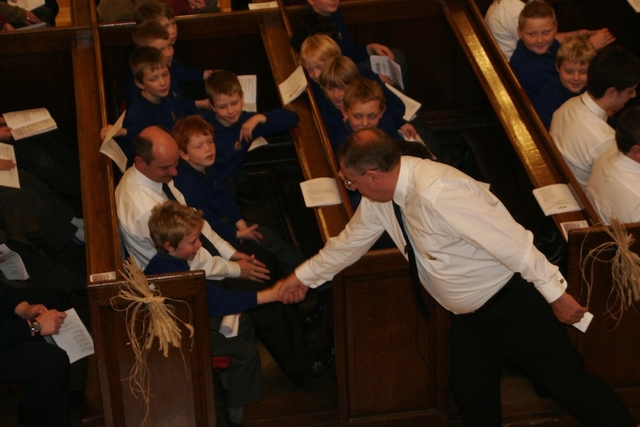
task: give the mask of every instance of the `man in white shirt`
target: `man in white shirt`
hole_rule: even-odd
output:
[[[309,287],[316,287],[359,259],[385,230],[399,248],[405,248],[405,240],[394,210],[394,203],[399,206],[415,257],[420,282],[433,298],[452,313],[450,333],[450,384],[465,426],[500,426],[501,418],[499,385],[504,360],[508,360],[530,376],[587,426],[635,427],[635,422],[614,393],[600,379],[585,371],[580,356],[568,339],[565,328],[554,316],[568,325],[578,322],[587,310],[565,291],[566,283],[557,267],[549,263],[533,244],[533,235],[515,222],[500,201],[471,178],[448,165],[401,155],[400,150],[391,138],[378,129],[364,129],[352,134],[339,150],[340,176],[348,189],[360,191],[363,197],[358,209],[341,234],[330,240],[318,254],[299,266],[284,282],[280,297],[283,302],[295,302],[304,296]]]
[[[485,21],[494,38],[508,61],[509,61],[519,39],[517,30],[518,24],[518,18],[525,4],[522,0],[494,0],[488,9],[485,15]]]
[[[624,223],[640,222],[640,105],[636,105],[623,113],[619,119],[615,134],[616,146],[610,148],[601,155],[594,163],[593,168],[586,187],[586,192],[602,220],[608,225],[613,217]]]
[[[607,118],[621,110],[629,99],[636,96],[637,83],[640,79],[640,60],[633,54],[618,46],[611,46],[599,51],[589,65],[587,81],[587,91],[581,95],[570,99],[553,113],[550,129],[550,135],[579,183],[585,189],[593,163],[600,155],[615,144],[615,131],[607,122]]]

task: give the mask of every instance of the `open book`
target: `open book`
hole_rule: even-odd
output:
[[[118,144],[113,138],[117,131],[121,130],[126,111],[125,110],[106,134],[103,140],[99,151],[112,159],[123,173],[126,169],[127,161],[126,155]]]
[[[403,78],[400,65],[387,56],[377,55],[370,55],[370,61],[371,69],[377,74],[383,74],[390,77],[397,86],[404,90]]]
[[[28,137],[47,132],[52,130],[57,129],[57,125],[46,108],[38,108],[5,113],[3,115],[7,126],[11,128],[11,133],[15,141]]]
[[[20,188],[18,169],[17,166],[7,170],[0,170],[0,185],[3,186],[15,188]],[[17,164],[15,154],[15,150],[12,144],[0,143],[0,159],[11,160],[15,164]]]

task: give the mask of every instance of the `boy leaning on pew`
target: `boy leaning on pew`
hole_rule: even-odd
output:
[[[230,357],[231,365],[220,374],[226,389],[228,411],[222,415],[236,425],[241,425],[244,405],[263,399],[261,362],[259,354],[254,344],[255,338],[252,324],[249,318],[241,315],[237,335],[232,337],[226,337],[219,332],[222,316],[240,313],[262,304],[277,301],[277,290],[275,286],[256,292],[230,291],[206,282],[206,288],[208,311],[210,318],[210,327],[212,355]],[[148,222],[150,235],[158,252],[147,265],[144,271],[146,275],[190,271],[188,261],[193,259],[201,245],[199,237],[204,219],[203,212],[170,200],[154,207]]]
[[[220,181],[225,183],[231,192],[235,194],[238,186],[247,181],[246,174],[242,168],[243,163],[251,143],[255,138],[283,132],[296,125],[298,121],[297,114],[289,110],[277,108],[265,113],[257,113],[244,111],[244,92],[236,74],[226,70],[216,70],[206,79],[205,86],[210,107],[213,112],[213,116],[204,116],[214,128],[214,139],[217,153],[216,158],[216,163]]]

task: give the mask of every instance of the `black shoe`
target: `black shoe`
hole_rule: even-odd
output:
[[[335,350],[331,348],[319,356],[311,363],[306,376],[300,381],[298,381],[296,385],[298,390],[305,391],[310,391],[316,389],[324,383],[335,374]]]
[[[327,319],[328,311],[328,303],[323,299],[319,299],[316,303],[312,309],[308,312],[307,312],[302,321],[303,330],[306,337],[307,336],[318,330],[322,326],[324,325]]]

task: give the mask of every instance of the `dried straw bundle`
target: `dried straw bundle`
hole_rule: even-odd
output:
[[[132,394],[141,396],[146,409],[143,425],[145,424],[149,413],[150,391],[148,366],[146,361],[148,353],[153,344],[154,338],[158,338],[159,350],[163,352],[164,357],[168,357],[170,347],[181,349],[181,331],[180,324],[188,330],[191,339],[195,331],[192,325],[181,320],[174,313],[175,307],[164,302],[171,300],[160,295],[160,291],[150,287],[145,276],[136,264],[134,259],[130,257],[124,263],[125,272],[121,272],[128,283],[120,287],[117,294],[111,300],[111,304],[114,310],[125,313],[127,333],[135,358],[129,377],[129,384]],[[123,300],[129,302],[125,308],[117,308],[117,302]]]
[[[607,263],[611,263],[612,287],[607,302],[607,314],[619,322],[622,316],[632,305],[640,299],[640,256],[631,250],[631,246],[634,242],[633,236],[627,233],[624,225],[617,218],[612,218],[610,226],[604,229],[614,241],[604,243],[595,248],[591,249],[581,263],[581,269],[582,277],[590,291],[592,283],[587,277],[587,267],[591,261],[590,277],[593,277],[593,269],[596,261]],[[602,254],[609,253],[615,250],[615,255],[610,259]]]

